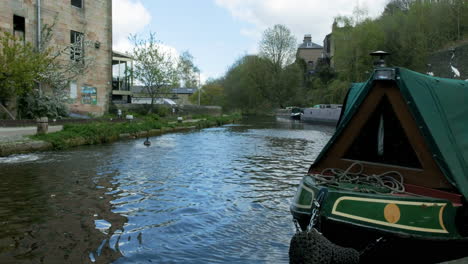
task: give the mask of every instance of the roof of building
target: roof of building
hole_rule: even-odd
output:
[[[195,93],[197,89],[195,88],[173,88],[172,91],[172,93],[177,94],[191,94]]]
[[[323,49],[323,47],[313,42],[305,42],[299,45],[299,49]]]
[[[464,196],[468,197],[468,108],[466,102],[468,95],[468,82],[465,81],[435,77],[419,73],[403,68],[395,68],[396,74],[395,81],[401,95],[407,104],[413,119],[420,131],[436,162],[448,181],[460,191]],[[317,159],[320,160],[323,155],[344,130],[356,114],[358,109],[374,86],[374,79],[372,75],[367,82],[352,85],[345,100],[344,108],[336,132]]]
[[[119,57],[123,58],[132,59],[132,57],[128,54],[116,51],[113,50],[112,52],[112,56],[115,57]]]
[[[191,94],[195,93],[197,89],[195,88],[172,88],[170,93],[173,94]],[[132,88],[131,89],[133,93],[140,93],[142,94],[146,93],[145,87],[143,86],[132,86]]]

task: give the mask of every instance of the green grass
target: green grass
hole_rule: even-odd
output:
[[[120,123],[113,123],[104,121],[85,124],[70,124],[64,125],[63,131],[41,135],[32,136],[31,138],[44,141],[49,142],[53,145],[54,149],[65,149],[76,146],[83,145],[90,145],[107,143],[115,141],[119,139],[121,134],[135,134],[141,132],[149,131],[154,129],[171,128],[178,127],[193,126],[194,124],[172,123],[168,123],[167,120],[163,120],[156,114],[144,116],[139,120]],[[215,117],[208,117],[195,123],[198,128],[203,128],[222,125],[240,120],[240,115],[236,114],[235,115]]]

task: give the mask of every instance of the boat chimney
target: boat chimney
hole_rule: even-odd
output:
[[[386,67],[385,56],[391,55],[390,54],[390,53],[383,51],[376,51],[369,54],[372,56],[379,57],[379,59],[374,62],[374,69],[375,67],[373,78],[375,80],[386,81],[395,80],[396,76],[396,70],[393,68],[388,68]]]
[[[374,66],[375,68],[379,68],[386,67],[385,56],[391,55],[390,54],[390,53],[383,51],[375,51],[369,54],[374,57],[379,57],[379,59],[374,62]]]
[[[434,76],[434,74],[432,70],[432,64],[427,64],[427,70],[426,74],[430,76]]]

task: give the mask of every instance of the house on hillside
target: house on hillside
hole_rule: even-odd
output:
[[[82,113],[90,113],[101,116],[108,108],[112,79],[112,0],[46,0],[0,0],[0,30],[10,32],[38,46],[40,45],[41,33],[42,26],[46,24],[50,25],[54,24],[52,44],[62,47],[77,43],[92,43],[89,47],[81,44],[81,48],[75,48],[71,56],[62,58],[64,60],[79,60],[84,54],[93,58],[94,62],[91,69],[86,73],[70,83],[69,92],[70,102],[69,106],[71,112]]]
[[[312,43],[312,38],[310,34],[306,34],[304,37],[303,43],[299,45],[297,52],[297,58],[302,59],[307,63],[308,69],[308,70],[313,72],[315,69],[319,60],[323,57],[323,47],[313,42]]]

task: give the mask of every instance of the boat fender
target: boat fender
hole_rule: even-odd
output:
[[[297,230],[290,243],[289,255],[290,263],[293,264],[325,263],[344,264],[350,264],[359,263],[359,252],[352,248],[347,248],[336,245],[331,242],[320,233],[316,228],[316,226],[319,220],[320,210],[328,192],[328,188],[322,188],[317,194],[317,195],[313,202],[312,209],[311,218],[306,230],[302,231],[296,226]]]
[[[310,231],[297,232],[291,240],[289,252],[289,260],[290,264],[313,264],[317,263],[350,264],[355,264],[359,263],[359,253],[357,250],[350,248],[346,248],[336,245],[331,242],[316,230],[314,229]]]

